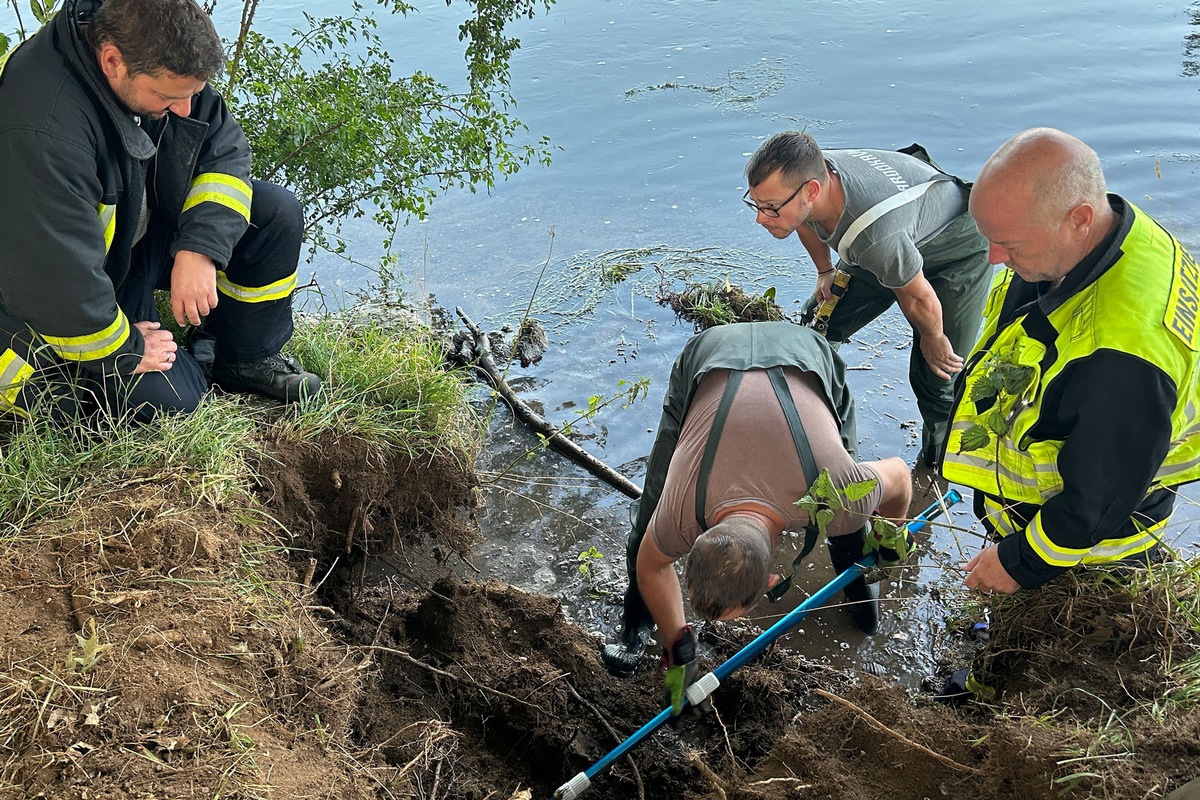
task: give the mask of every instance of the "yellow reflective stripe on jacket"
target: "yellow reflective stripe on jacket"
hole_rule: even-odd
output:
[[[17,398],[24,384],[33,374],[33,367],[22,358],[12,349],[6,349],[0,356],[0,411],[7,411],[16,409]]]
[[[105,254],[109,252],[114,238],[116,226],[116,206],[101,203],[98,207],[98,212],[99,218],[104,230]]]
[[[1166,519],[1144,528],[1135,521],[1140,533],[1121,539],[1115,539],[1105,540],[1100,544],[1092,548],[1082,561],[1086,564],[1103,563],[1121,559],[1148,550],[1160,541],[1160,534],[1171,519],[1169,515]]]
[[[1041,512],[1038,513],[1026,528],[1025,533],[1026,539],[1038,556],[1048,564],[1059,567],[1071,567],[1081,562],[1090,549],[1066,548],[1056,544],[1046,535],[1042,528],[1041,521]]]
[[[1046,534],[1042,527],[1040,511],[1025,531],[1026,540],[1042,560],[1051,565],[1062,567],[1071,567],[1080,563],[1091,565],[1114,562],[1148,550],[1158,542],[1158,535],[1167,524],[1170,518],[1146,527],[1133,520],[1139,532],[1129,537],[1106,539],[1086,550],[1067,548],[1056,545]],[[983,500],[985,519],[1002,538],[1019,533],[1019,522],[1014,520],[1003,506],[993,498],[985,496]]]
[[[985,519],[997,533],[1004,537],[1010,536],[1019,532],[1017,527],[1010,518],[1005,508],[993,498],[985,495],[983,501]]]
[[[235,177],[219,173],[202,173],[194,178],[182,209],[183,213],[204,202],[213,202],[231,209],[240,215],[249,223],[252,198],[252,190],[249,184]]]
[[[290,296],[297,286],[297,273],[293,273],[285,278],[263,287],[247,287],[236,284],[229,280],[225,272],[218,269],[217,276],[217,288],[219,292],[239,301],[253,303],[277,300]]]
[[[61,359],[73,361],[86,361],[103,359],[121,347],[129,339],[130,327],[128,320],[122,311],[118,309],[117,316],[111,324],[104,329],[93,334],[71,337],[58,337],[41,334],[43,338]]]
[[[1043,529],[1040,511],[1027,526],[1028,515],[1010,515],[1001,504],[1042,505],[1064,489],[1057,462],[1063,441],[1032,439],[1029,435],[1041,418],[1044,393],[1071,363],[1105,349],[1127,353],[1159,368],[1177,388],[1176,404],[1171,413],[1171,444],[1148,492],[1200,479],[1200,319],[1200,268],[1178,241],[1130,203],[1134,219],[1120,246],[1120,257],[1107,271],[1047,314],[1055,339],[1046,345],[1029,337],[1019,316],[998,329],[1000,313],[1013,276],[1007,269],[996,277],[987,305],[987,315],[952,415],[942,474],[947,480],[975,488],[984,498],[985,519],[1002,537],[1021,533],[1038,557],[1049,565],[1061,567],[1114,561],[1149,550],[1157,543],[1155,534],[1166,522],[1144,526],[1134,519],[1135,535],[1104,540],[1084,550],[1056,545],[1055,531]],[[1018,399],[1002,396],[978,408],[971,400],[972,388],[986,376],[992,357],[1000,363],[1033,368],[1035,383]],[[983,448],[960,453],[964,432],[993,413],[1000,413],[1009,428],[1004,436],[991,435]],[[1140,270],[1141,265],[1171,263],[1171,269]],[[1043,364],[1047,348],[1056,355],[1053,363]]]
[[[1058,334],[1053,344],[1058,358],[1041,373],[1040,359],[1045,346],[1026,336],[1020,318],[1011,321],[997,334],[998,315],[1012,278],[1008,269],[998,275],[988,302],[988,315],[952,418],[943,472],[947,479],[1011,500],[1041,504],[1062,489],[1056,465],[1061,442],[1025,439],[1040,417],[1043,391],[1070,363],[1105,348],[1130,353],[1161,369],[1177,387],[1177,404],[1171,416],[1172,442],[1152,488],[1176,485],[1200,479],[1200,420],[1196,414],[1200,389],[1200,355],[1193,347],[1197,337],[1189,326],[1188,307],[1200,299],[1196,294],[1200,268],[1175,238],[1130,203],[1135,220],[1121,245],[1122,255],[1103,275],[1051,312],[1048,319]],[[1013,417],[1008,435],[978,450],[959,453],[963,432],[975,422],[978,410],[970,399],[972,386],[983,378],[988,355],[1004,352],[1011,348],[1013,363],[1034,368],[1037,382],[1027,394],[1030,404]],[[1160,270],[1147,274],[1130,266],[1146,259],[1172,261],[1172,271]],[[1121,326],[1104,323],[1120,318]]]

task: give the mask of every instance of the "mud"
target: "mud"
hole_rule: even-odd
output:
[[[460,799],[543,797],[599,760],[661,710],[661,678],[650,656],[630,680],[618,680],[602,669],[598,638],[567,621],[557,600],[474,578],[470,549],[476,482],[462,455],[389,460],[351,440],[281,451],[261,466],[263,515],[253,498],[214,509],[175,485],[152,480],[82,502],[67,519],[38,525],[5,543],[3,584],[2,797],[72,798],[299,797]],[[1008,682],[999,707],[946,708],[868,675],[839,672],[777,647],[732,675],[714,695],[714,712],[658,732],[594,780],[588,798],[716,798],[1161,797],[1196,774],[1200,758],[1200,711],[1163,706],[1157,716],[1144,713],[1145,703],[1170,691],[1166,653],[1181,662],[1196,650],[1188,620],[1168,619],[1170,604],[1137,602],[1123,589],[1108,594],[1103,617],[1085,614],[1082,593],[1068,607],[1047,593],[1044,607],[996,609],[995,645],[1008,619],[1027,619],[1004,640],[1024,656],[1007,664]],[[758,630],[741,622],[703,626],[704,667],[715,667],[752,640]]]

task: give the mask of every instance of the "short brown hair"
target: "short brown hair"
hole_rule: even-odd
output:
[[[783,131],[772,136],[764,142],[752,156],[746,168],[746,177],[750,188],[756,187],[779,170],[785,183],[796,188],[814,178],[822,183],[828,180],[828,169],[821,149],[811,135],[801,131]]]
[[[752,606],[766,587],[772,556],[769,533],[761,523],[741,515],[732,515],[710,528],[697,539],[688,556],[686,564],[686,585],[693,610],[704,619],[717,619],[732,610]]]
[[[88,31],[90,43],[97,49],[110,42],[120,51],[130,75],[146,74],[154,75],[164,70],[175,75],[193,77],[205,82],[222,71],[225,61],[224,49],[210,18],[194,0],[104,0],[92,18]]]

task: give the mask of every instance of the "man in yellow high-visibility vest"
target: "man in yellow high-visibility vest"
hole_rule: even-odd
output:
[[[1200,477],[1200,343],[1196,323],[1200,269],[1185,248],[1159,224],[1122,197],[1107,192],[1099,158],[1085,143],[1058,130],[1041,128],[1022,132],[1003,145],[984,166],[970,197],[970,211],[989,244],[989,261],[1009,267],[998,275],[987,304],[982,335],[967,363],[955,402],[942,472],[947,479],[975,489],[975,511],[995,541],[965,565],[967,588],[1003,593],[1037,587],[1076,566],[1147,560],[1155,550],[1174,505],[1175,487]]]

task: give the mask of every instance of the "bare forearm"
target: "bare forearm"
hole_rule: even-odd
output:
[[[897,299],[901,310],[905,317],[924,338],[936,338],[943,335],[941,305],[936,296],[932,291],[927,294],[914,295],[897,292]]]
[[[833,269],[830,249],[811,228],[806,225],[801,225],[797,231],[797,235],[819,273],[825,273]]]
[[[638,573],[638,587],[649,611],[663,636],[671,636],[686,624],[680,584],[673,563],[661,567],[647,564],[644,569],[639,558]]]

